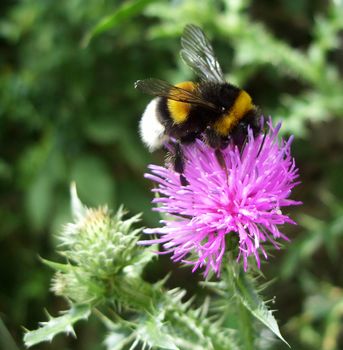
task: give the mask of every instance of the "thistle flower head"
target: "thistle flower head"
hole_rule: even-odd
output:
[[[141,271],[151,258],[153,254],[148,250],[142,250],[137,244],[138,238],[141,228],[136,229],[132,226],[139,221],[140,214],[124,220],[125,212],[121,206],[115,214],[106,207],[88,208],[82,204],[77,196],[75,186],[72,186],[72,208],[74,221],[64,226],[57,237],[60,242],[59,251],[68,261],[65,265],[46,262],[58,270],[52,281],[52,289],[57,295],[61,295],[79,303],[98,302],[106,299],[108,295],[118,294],[118,301],[121,295],[125,294],[121,289],[124,285],[119,281],[139,276]]]
[[[67,224],[61,232],[58,237],[61,243],[60,248],[60,253],[68,258],[68,260],[74,263],[86,271],[97,274],[99,276],[112,275],[119,272],[131,263],[131,259],[135,254],[137,250],[136,243],[138,239],[138,234],[141,229],[132,229],[132,224],[139,222],[139,215],[124,220],[125,211],[121,207],[114,215],[106,206],[95,208],[88,208],[84,207],[83,215],[78,216],[75,222]]]
[[[277,239],[288,239],[277,227],[285,223],[296,224],[282,211],[282,207],[301,204],[289,198],[292,188],[297,184],[298,170],[290,153],[292,137],[287,141],[278,141],[279,124],[274,128],[270,119],[267,134],[254,137],[250,129],[247,142],[241,151],[233,143],[221,152],[225,165],[219,163],[215,151],[199,139],[193,144],[183,146],[185,165],[184,175],[189,184],[185,186],[180,185],[180,175],[170,167],[150,165],[151,173],[144,175],[158,185],[152,190],[158,194],[153,201],[156,205],[155,210],[161,213],[167,214],[167,219],[161,221],[162,228],[145,229],[144,233],[158,235],[157,239],[143,241],[139,244],[150,244],[161,243],[166,253],[171,253],[173,260],[193,265],[193,272],[200,267],[205,267],[205,276],[212,270],[219,275],[223,258],[227,249],[237,248],[237,260],[243,259],[244,270],[248,269],[248,257],[252,255],[260,268],[260,253],[267,259],[267,254],[263,244],[268,241],[278,248]]]

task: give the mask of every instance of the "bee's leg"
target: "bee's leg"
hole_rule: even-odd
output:
[[[224,138],[219,135],[211,128],[207,128],[204,135],[205,139],[205,142],[211,147],[215,149],[215,155],[220,166],[227,172],[227,169],[225,161],[222,152],[223,148],[224,149],[228,146],[229,140],[229,138]]]
[[[215,155],[217,160],[221,167],[222,168],[227,172],[227,169],[226,164],[224,159],[223,154],[221,149],[216,149],[215,151]]]
[[[183,176],[185,166],[183,153],[180,142],[175,142],[174,147],[173,154],[171,154],[171,161],[173,165],[174,170],[178,173],[180,174],[180,182],[182,186],[187,186],[189,183],[184,175]]]
[[[184,173],[185,163],[182,147],[183,144],[188,144],[193,143],[198,137],[199,139],[199,133],[197,132],[191,132],[193,133],[188,133],[188,134],[181,137],[180,136],[180,141],[176,142],[174,145],[174,153],[173,157],[174,169],[176,172],[180,173],[180,181],[183,186],[185,186],[189,184],[189,183],[186,178],[183,174]]]

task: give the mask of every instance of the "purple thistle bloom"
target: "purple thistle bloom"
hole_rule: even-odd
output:
[[[144,233],[160,235],[157,239],[141,241],[142,245],[161,243],[166,253],[172,253],[172,259],[193,265],[193,271],[204,266],[206,276],[211,269],[219,276],[227,242],[237,241],[238,254],[237,260],[243,259],[244,270],[248,269],[248,257],[253,254],[260,269],[260,252],[267,260],[267,254],[262,244],[267,241],[271,242],[275,248],[280,249],[276,239],[289,240],[277,227],[285,223],[296,224],[280,210],[283,207],[302,204],[289,198],[292,188],[298,184],[295,180],[298,176],[298,170],[290,153],[290,147],[293,139],[278,141],[279,124],[274,128],[270,119],[267,124],[269,130],[265,136],[259,135],[255,139],[250,129],[247,142],[241,152],[235,145],[231,144],[221,152],[227,169],[220,165],[213,149],[200,140],[188,145],[183,146],[185,165],[184,175],[189,183],[186,187],[180,184],[180,175],[171,167],[150,165],[151,173],[144,176],[157,183],[158,187],[153,189],[158,195],[153,201],[156,205],[155,210],[168,215],[169,219],[161,221],[162,228],[145,229]],[[192,258],[191,261],[186,259],[190,254]]]

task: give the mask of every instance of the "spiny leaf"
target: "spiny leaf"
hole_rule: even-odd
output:
[[[49,321],[45,322],[41,322],[41,327],[36,330],[28,331],[24,336],[24,342],[27,347],[30,347],[41,342],[47,341],[51,341],[57,334],[62,333],[73,334],[74,336],[73,324],[82,319],[87,319],[89,316],[91,311],[88,305],[74,305],[64,314],[56,318],[49,316]]]
[[[107,349],[110,350],[123,350],[127,344],[128,344],[133,341],[134,338],[134,334],[129,335],[126,333],[119,331],[121,330],[115,331],[113,330],[106,338],[104,343],[105,343]]]
[[[286,340],[281,335],[277,322],[272,313],[272,312],[261,298],[254,287],[253,283],[249,279],[244,272],[241,271],[237,276],[233,276],[233,283],[236,295],[244,306],[252,313],[252,315],[262,322],[265,325],[280,339],[286,344],[290,347]]]
[[[164,349],[173,350],[177,350],[179,349],[175,344],[172,336],[167,333],[169,332],[164,331],[163,322],[159,318],[163,317],[152,317],[145,321],[136,331],[137,336],[142,342],[150,347],[154,347]]]
[[[137,1],[132,1],[124,3],[123,5],[112,14],[104,17],[87,33],[82,41],[82,47],[87,47],[92,38],[101,33],[113,28],[121,23],[126,20],[141,12],[146,6],[157,0],[135,0]]]

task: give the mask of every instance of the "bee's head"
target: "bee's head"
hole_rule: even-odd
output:
[[[239,121],[230,134],[230,136],[233,141],[235,145],[241,146],[244,142],[247,136],[249,127],[252,131],[254,136],[258,135],[261,131],[261,123],[258,108],[254,108],[245,114],[243,118]]]

